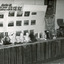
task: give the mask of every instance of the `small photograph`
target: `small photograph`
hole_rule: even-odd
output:
[[[36,20],[31,20],[31,25],[36,25]]]
[[[0,22],[0,27],[3,27],[3,22]]]
[[[26,11],[24,15],[25,17],[26,15],[26,17],[30,15],[30,11]]]
[[[21,26],[22,21],[16,21],[16,26]]]
[[[20,36],[21,31],[16,31],[16,36]]]
[[[9,16],[11,17],[14,16],[14,12],[13,11],[9,11],[8,17]]]
[[[4,15],[2,14],[0,14],[0,18],[4,18]]]
[[[37,15],[37,12],[33,12],[30,14],[34,15]]]
[[[24,20],[24,25],[29,25],[29,20]]]
[[[8,27],[10,27],[14,26],[14,22],[12,21],[8,23]]]
[[[3,38],[4,36],[4,32],[0,32],[0,38]],[[0,39],[0,41],[1,41],[1,40]]]
[[[28,34],[28,30],[24,30],[24,34],[25,36],[27,32]]]
[[[23,13],[22,11],[18,11],[17,13],[17,17],[21,17]]]
[[[34,30],[30,30],[30,33],[34,33]]]

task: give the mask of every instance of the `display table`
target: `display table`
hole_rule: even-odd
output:
[[[51,60],[52,61],[53,59],[62,58],[64,55],[64,38],[58,38],[56,39],[52,40],[54,39],[50,40],[40,40],[36,42],[31,43],[27,43],[12,45],[14,44],[6,45],[1,45],[0,48],[0,64],[43,64],[41,63],[46,62]]]

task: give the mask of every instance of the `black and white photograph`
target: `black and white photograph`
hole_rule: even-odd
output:
[[[37,15],[37,12],[33,12],[30,14],[34,15]]]
[[[10,27],[14,26],[14,22],[13,21],[9,21],[8,26],[9,27]]]
[[[23,12],[22,11],[18,11],[17,13],[17,17],[21,17],[23,14]]]
[[[0,27],[3,27],[3,22],[1,20],[0,25]]]
[[[13,11],[9,11],[8,15],[9,17],[13,17],[14,16],[14,12]]]
[[[4,15],[2,14],[0,14],[0,18],[4,18]]]
[[[22,25],[22,21],[21,20],[17,20],[16,22],[16,26],[21,26]]]
[[[24,24],[25,26],[29,25],[29,20],[24,20]]]
[[[0,64],[64,64],[64,0],[0,0]]]
[[[25,11],[24,15],[25,17],[29,17],[30,15],[30,11]]]
[[[36,25],[36,20],[31,20],[31,25]]]

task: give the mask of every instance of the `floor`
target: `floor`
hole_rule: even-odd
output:
[[[64,64],[64,58],[63,58],[61,59],[60,59],[53,61],[45,63],[42,64]]]

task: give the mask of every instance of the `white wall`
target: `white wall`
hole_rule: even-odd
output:
[[[37,6],[33,5],[24,5],[23,8],[23,13],[22,17],[16,17],[17,10],[16,12],[15,10],[15,16],[14,17],[10,17],[8,16],[9,12],[10,11],[0,11],[0,13],[4,14],[4,18],[2,19],[0,19],[0,21],[2,21],[4,25],[3,26],[0,31],[0,32],[4,31],[2,32],[12,32],[16,33],[16,31],[20,31],[24,32],[24,30],[29,30],[27,31],[34,30],[34,33],[43,33],[44,36],[45,25],[44,16],[45,16],[46,8],[48,6],[36,5]],[[21,20],[22,22],[22,26],[16,26],[16,22],[17,20]],[[12,27],[8,27],[8,23],[9,21],[13,21],[14,22],[14,26]],[[30,11],[30,13],[29,17],[25,17],[24,15],[25,11]],[[29,25],[27,26],[24,25],[24,20],[29,20]],[[31,25],[30,22],[31,24],[31,20],[36,20],[36,24],[35,25]],[[38,14],[34,15],[31,15],[32,12],[36,12]],[[34,8],[34,9],[33,10],[33,8]]]
[[[13,3],[19,4],[17,3],[22,4],[26,4],[39,5],[44,5],[44,0],[0,0],[0,3],[10,3],[15,4]]]
[[[64,0],[57,0],[56,7],[56,16],[55,25],[55,29],[59,28],[58,27],[57,23],[57,19],[60,19],[58,18],[63,19],[64,19]]]
[[[45,27],[44,24],[45,26],[44,18],[45,12],[41,11],[43,12],[40,11],[37,11],[37,15],[34,15],[34,16],[30,14],[30,16],[28,17],[23,17],[25,16],[19,17],[14,17],[10,18],[12,17],[7,17],[7,20],[4,21],[8,22],[6,23],[7,31],[18,31],[29,30],[34,29],[36,33],[37,32],[43,32]],[[16,21],[18,20],[22,20],[22,26],[18,27],[20,26],[16,26]],[[8,24],[9,21],[14,21],[14,27],[8,27],[7,23]],[[29,25],[27,26],[24,25],[24,20],[29,20]],[[36,25],[30,25],[31,21],[32,20],[36,20]],[[32,12],[31,10],[30,13]],[[16,12],[15,11],[15,13],[16,13]],[[24,12],[23,11],[23,13],[24,13]],[[8,14],[7,13],[7,15],[8,15]],[[5,14],[5,16],[6,16],[6,15]]]
[[[23,11],[35,11],[33,12],[37,11],[41,11],[46,12],[46,9],[47,5],[24,5],[23,7]]]

